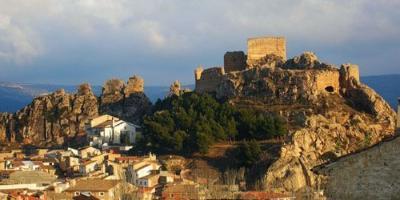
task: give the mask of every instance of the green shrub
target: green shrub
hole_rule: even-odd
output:
[[[167,153],[190,154],[196,152],[207,153],[209,146],[216,142],[229,140],[244,139],[266,139],[285,134],[286,132],[285,124],[283,120],[270,114],[260,113],[247,109],[238,110],[226,102],[219,102],[210,95],[201,95],[194,93],[185,93],[180,96],[172,96],[162,100],[158,100],[154,106],[151,114],[144,117],[143,124],[143,136],[138,143],[138,148],[144,150],[150,150],[159,153]]]

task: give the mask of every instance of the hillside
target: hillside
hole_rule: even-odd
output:
[[[15,112],[31,102],[35,96],[56,91],[57,89],[62,88],[68,92],[74,92],[77,86],[69,85],[32,84],[6,83],[0,83],[0,112]],[[378,93],[388,102],[393,109],[397,109],[397,99],[400,93],[400,87],[396,87],[400,84],[400,74],[396,74],[390,75],[367,76],[361,77],[362,82],[374,89]],[[161,99],[168,93],[168,86],[148,86],[144,89],[146,94],[153,103],[159,98]],[[94,85],[92,88],[95,95],[98,96],[101,92],[101,86]],[[186,88],[194,89],[194,85],[189,85]]]
[[[76,88],[76,92],[71,93],[67,92],[63,89],[59,89],[52,93],[35,97],[33,101],[21,109],[14,113],[0,113],[0,145],[4,147],[11,145],[28,145],[33,144],[37,146],[47,147],[67,145],[76,145],[86,140],[80,140],[84,133],[84,126],[88,119],[98,116],[100,114],[109,114],[133,123],[139,123],[150,107],[151,103],[147,96],[143,93],[144,89],[144,80],[137,76],[133,76],[126,82],[116,79],[107,80],[102,87],[103,89],[100,95],[96,96],[89,84],[85,83],[80,85]]]
[[[268,190],[279,192],[294,192],[300,195],[307,194],[311,191],[318,192],[318,188],[323,188],[325,183],[320,182],[322,176],[314,173],[312,169],[317,166],[334,159],[369,147],[394,134],[395,124],[395,112],[378,93],[363,83],[359,76],[358,65],[344,64],[337,68],[336,66],[320,62],[315,54],[311,52],[307,52],[285,61],[281,57],[269,54],[253,65],[242,66],[240,70],[235,69],[231,72],[218,68],[196,69],[196,92],[214,92],[216,97],[226,101],[238,108],[246,108],[268,113],[275,113],[286,119],[289,134],[284,138],[284,142],[275,161],[264,167],[261,181]]]

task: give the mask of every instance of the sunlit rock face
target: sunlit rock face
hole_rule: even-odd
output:
[[[210,82],[196,82],[196,88],[205,88],[219,99],[224,99],[239,107],[250,107],[265,112],[277,113],[286,119],[289,129],[289,134],[281,148],[278,158],[264,170],[265,189],[281,192],[294,192],[300,195],[309,192],[313,193],[326,186],[325,175],[317,174],[312,171],[315,167],[340,157],[369,147],[381,141],[385,138],[393,136],[395,130],[396,114],[384,100],[373,90],[360,82],[358,66],[351,64],[345,64],[338,68],[333,65],[321,62],[313,52],[307,52],[286,61],[274,54],[269,54],[255,61],[244,70],[219,73],[218,76],[206,70],[201,70],[201,76],[214,81]],[[330,195],[332,190],[327,190],[325,195]]]
[[[138,76],[134,76],[130,78],[126,84],[122,80],[114,79],[106,81],[103,86],[103,90],[102,94],[100,98],[100,112],[103,114],[109,114],[130,122],[139,123],[141,120],[144,114],[146,114],[150,108],[151,104],[150,100],[148,98],[144,93],[144,80]]]
[[[102,114],[109,114],[130,122],[136,123],[140,123],[143,115],[147,113],[151,106],[151,102],[143,92],[143,87],[144,83],[143,79],[137,76],[132,76],[126,84],[122,81],[117,79],[107,80],[103,87],[103,91],[100,97],[95,97],[89,84],[85,83],[78,86],[75,94],[71,94],[67,93],[62,89],[50,94],[37,97],[28,105],[14,114],[6,113],[0,113],[0,139],[2,146],[13,145],[32,145],[44,147],[49,146],[85,143],[85,124],[90,119]]]

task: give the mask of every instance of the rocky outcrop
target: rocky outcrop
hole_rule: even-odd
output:
[[[181,85],[179,81],[177,80],[173,82],[170,87],[169,96],[173,96],[174,95],[179,96],[181,92]]]
[[[144,83],[143,79],[137,76],[130,77],[126,85],[122,80],[114,79],[106,81],[103,86],[103,90],[102,94],[100,98],[100,112],[103,114],[109,114],[120,118],[127,121],[136,123],[140,123],[141,120],[144,114],[146,114],[150,108],[151,104],[150,100],[146,96],[143,91]]]
[[[319,61],[317,56],[312,52],[305,52],[299,56],[295,56],[295,57],[286,61],[282,68],[289,69],[318,69],[324,68],[333,67],[333,66],[323,63]]]
[[[85,141],[85,124],[88,120],[101,114],[110,114],[131,122],[139,122],[141,118],[147,111],[150,107],[151,103],[143,92],[143,79],[137,76],[130,78],[126,85],[122,80],[113,79],[106,81],[103,88],[103,92],[99,101],[92,91],[90,85],[86,83],[79,85],[75,94],[70,94],[61,89],[53,93],[35,98],[32,103],[28,105],[14,114],[4,113],[0,113],[0,146],[13,145],[20,145],[29,144],[43,147],[50,146],[59,145],[78,144]]]
[[[394,134],[396,114],[385,101],[372,89],[361,83],[359,79],[358,66],[346,64],[339,69],[333,66],[319,61],[313,53],[307,52],[299,56],[289,60],[282,65],[277,65],[273,58],[268,61],[268,57],[254,68],[234,73],[228,73],[222,77],[215,90],[217,98],[227,99],[233,104],[240,107],[250,107],[266,112],[276,113],[287,119],[289,134],[281,148],[280,154],[275,162],[266,169],[265,178],[265,186],[270,190],[281,192],[296,192],[301,194],[323,188],[326,182],[322,182],[323,176],[311,171],[314,167],[337,158],[369,147]]]
[[[98,108],[97,97],[93,94],[89,85],[87,84],[83,84],[79,86],[76,94],[68,94],[62,89],[58,90],[52,94],[38,97],[34,99],[32,103],[19,111],[2,119],[2,129],[5,134],[5,140],[13,143],[32,144],[41,146],[56,145],[61,145],[66,143],[71,140],[77,139],[84,131],[84,124],[88,119],[98,115]]]

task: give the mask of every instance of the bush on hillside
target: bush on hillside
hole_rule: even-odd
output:
[[[167,97],[166,99],[157,101],[153,109],[152,114],[144,117],[143,128],[143,135],[138,142],[138,147],[144,150],[150,150],[159,153],[167,153],[190,154],[196,152],[207,153],[209,146],[220,141],[248,139],[267,139],[285,134],[286,130],[284,121],[278,117],[263,113],[256,113],[255,111],[244,109],[239,110],[227,103],[220,103],[211,96],[206,94],[202,95],[194,93],[184,93],[183,95]]]

